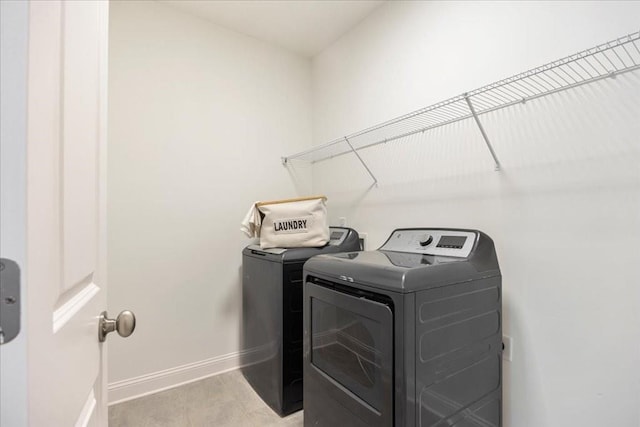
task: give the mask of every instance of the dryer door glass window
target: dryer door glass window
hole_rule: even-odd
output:
[[[379,303],[342,294],[335,292],[335,296],[342,299],[339,304],[316,298],[311,298],[311,363],[327,375],[378,411],[382,409],[385,392],[383,380],[388,374],[387,361],[392,359],[389,336],[383,336],[390,333],[391,313],[388,308]],[[373,317],[367,306],[385,307],[382,316]]]

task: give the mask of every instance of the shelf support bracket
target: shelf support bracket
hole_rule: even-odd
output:
[[[352,145],[347,137],[345,135],[344,139],[346,143],[347,143],[351,150],[356,156],[366,170],[373,180],[375,186],[378,186],[378,182],[377,179],[371,171],[367,165]]]
[[[467,93],[463,94],[465,100],[476,123],[487,146],[494,160],[495,164],[495,171],[501,171],[501,166],[496,154],[493,148],[484,128],[483,127]]]

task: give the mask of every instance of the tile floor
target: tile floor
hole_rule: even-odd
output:
[[[233,371],[158,393],[115,405],[109,407],[109,427],[227,427],[286,426],[303,426],[303,413],[299,411],[289,416],[281,418],[263,402],[246,381],[239,370]]]

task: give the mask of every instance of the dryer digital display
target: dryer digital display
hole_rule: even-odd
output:
[[[462,249],[468,237],[462,236],[455,236],[443,235],[438,242],[436,247],[441,248],[445,248]]]

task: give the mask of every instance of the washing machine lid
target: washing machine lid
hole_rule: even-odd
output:
[[[358,283],[372,287],[400,292],[412,292],[464,281],[496,276],[500,274],[493,242],[486,234],[476,230],[415,228],[417,229],[395,229],[380,250],[323,255],[310,259],[305,265],[305,273],[321,276],[327,279],[351,283]]]
[[[243,251],[243,255],[258,257],[267,259],[277,262],[295,262],[304,261],[316,255],[352,251],[358,251],[360,247],[359,235],[354,229],[343,227],[329,227],[330,233],[330,240],[326,245],[321,247],[301,248],[275,248],[263,249],[258,245],[255,244],[247,246]]]

